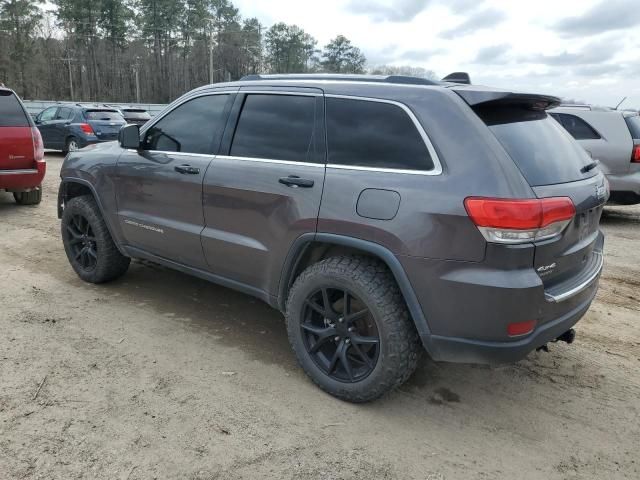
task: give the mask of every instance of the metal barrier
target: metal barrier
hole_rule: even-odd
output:
[[[105,103],[95,102],[78,102],[62,101],[58,102],[54,101],[30,100],[22,100],[29,114],[33,116],[37,115],[43,110],[51,106],[78,105],[76,104],[89,105],[105,105]],[[107,105],[118,105],[136,107],[144,109],[153,117],[161,111],[166,105],[164,104],[142,104],[130,103],[110,102],[106,102]]]

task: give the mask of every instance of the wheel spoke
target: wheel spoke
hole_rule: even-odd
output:
[[[352,369],[347,356],[347,351],[349,347],[345,344],[342,345],[344,345],[342,349],[340,349],[340,357],[341,363],[342,363],[349,378],[349,380],[353,382],[354,378]]]
[[[94,249],[93,246],[90,246],[87,251],[88,255],[89,255],[95,259],[96,261],[97,259],[97,253]]]
[[[79,243],[82,243],[82,239],[80,238],[75,237],[69,241],[69,245],[75,245]]]
[[[369,313],[369,309],[364,309],[358,312],[349,314],[345,319],[346,320],[350,322],[353,322],[360,319],[364,317]]]
[[[333,355],[329,365],[328,370],[329,375],[331,375],[335,369],[340,359],[342,350],[344,347],[344,341],[341,341]]]
[[[310,300],[306,300],[306,304],[312,309],[324,317],[326,317],[326,313],[324,309],[314,301]]]
[[[359,345],[375,345],[379,344],[379,339],[376,337],[368,336],[352,335],[351,338],[352,343]]]
[[[84,254],[86,250],[86,247],[83,247],[77,252],[74,258],[76,260],[80,260],[82,264],[82,260],[81,259]]]
[[[72,223],[66,226],[67,230],[71,236],[75,239],[79,239],[82,235],[75,227],[74,223],[72,221]]]
[[[373,368],[373,366],[371,362],[371,360],[360,348],[356,343],[352,343],[353,348],[358,355],[360,357],[361,357],[364,362],[367,366],[369,368]]]

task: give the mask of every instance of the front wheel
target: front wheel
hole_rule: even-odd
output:
[[[80,278],[91,283],[101,283],[116,279],[126,272],[130,263],[130,258],[123,256],[117,248],[112,239],[95,200],[90,196],[81,196],[70,199],[65,206],[61,221],[61,233],[66,254],[71,265]]]
[[[415,369],[422,350],[418,336],[394,279],[385,265],[374,259],[366,257],[345,256],[329,258],[307,268],[296,280],[289,295],[286,312],[289,340],[303,369],[318,386],[332,395],[351,402],[364,402],[374,400],[405,382]]]

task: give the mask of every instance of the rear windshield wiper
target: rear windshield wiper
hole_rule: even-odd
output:
[[[580,173],[586,173],[590,171],[596,167],[599,163],[598,159],[582,167],[580,171],[582,172]]]

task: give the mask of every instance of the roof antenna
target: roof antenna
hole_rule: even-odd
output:
[[[626,95],[617,105],[614,109],[615,110],[617,110],[620,106],[627,98]]]

